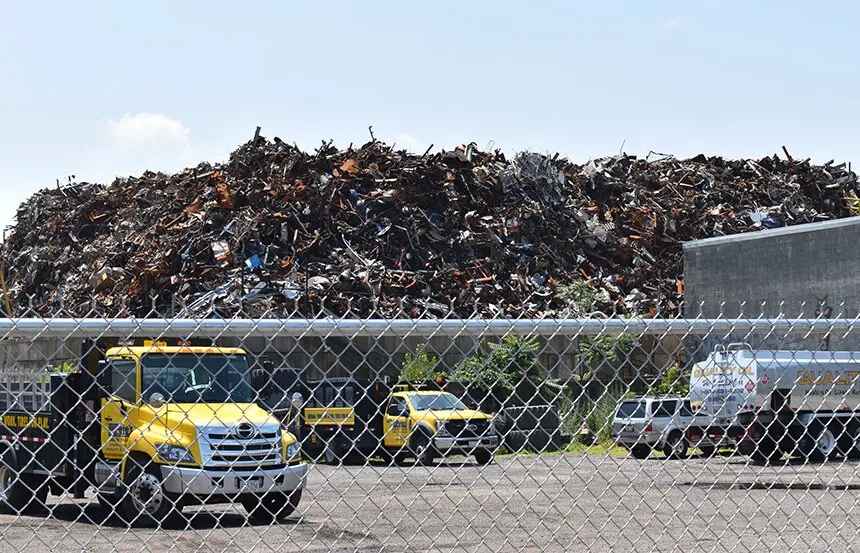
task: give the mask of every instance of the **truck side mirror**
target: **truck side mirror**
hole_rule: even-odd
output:
[[[109,363],[101,359],[98,363],[96,381],[100,392],[108,396],[112,394],[112,376]]]

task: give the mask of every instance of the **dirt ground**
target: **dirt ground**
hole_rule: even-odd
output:
[[[858,533],[856,521],[860,515],[860,464],[839,461],[820,465],[789,464],[769,467],[750,465],[740,457],[694,458],[684,461],[644,460],[596,455],[554,455],[503,457],[485,468],[456,458],[431,467],[342,467],[314,466],[309,476],[309,485],[299,510],[287,522],[272,526],[248,524],[241,506],[219,505],[185,510],[190,523],[169,528],[127,528],[106,517],[96,502],[54,497],[47,513],[24,517],[0,516],[0,551],[48,552],[119,551],[126,552],[327,551],[354,552],[627,551],[809,551],[852,550]]]

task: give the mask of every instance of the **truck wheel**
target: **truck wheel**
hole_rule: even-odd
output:
[[[647,446],[643,445],[632,446],[632,448],[630,451],[632,455],[635,459],[644,460],[649,456],[651,452],[651,448]]]
[[[810,462],[816,463],[823,462],[829,458],[835,451],[837,446],[837,440],[829,428],[823,426],[816,431],[813,431],[811,438],[810,436],[811,448],[807,449],[806,459]]]
[[[248,513],[249,517],[255,520],[263,522],[271,522],[284,519],[290,516],[296,509],[302,497],[302,488],[289,493],[279,492],[273,492],[257,496],[258,495],[243,496],[240,501]]]
[[[339,465],[342,463],[343,459],[342,449],[335,444],[330,441],[326,445],[324,452],[325,458],[325,463],[331,465]]]
[[[126,461],[125,475],[123,479],[123,490],[118,493],[119,501],[117,512],[124,521],[130,525],[136,522],[140,522],[159,525],[178,513],[174,505],[174,498],[170,497],[163,489],[160,475],[160,467],[152,463],[143,464],[138,460],[131,458]]]
[[[0,510],[7,514],[20,514],[30,512],[44,508],[47,497],[48,486],[46,480],[31,474],[21,474],[14,451],[8,450],[0,458]]]
[[[480,465],[488,465],[492,462],[493,458],[493,452],[487,449],[479,449],[474,452],[476,462]]]
[[[435,459],[435,453],[429,437],[423,432],[418,431],[410,440],[412,452],[414,454],[417,464],[424,466],[431,465]]]
[[[682,433],[676,430],[670,433],[663,450],[666,457],[666,459],[683,459],[687,458],[689,446],[685,438]]]

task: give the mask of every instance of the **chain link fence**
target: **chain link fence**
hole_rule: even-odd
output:
[[[43,316],[0,320],[0,542],[10,550],[47,551],[601,551],[682,550],[721,551],[848,550],[857,535],[860,441],[860,356],[854,357],[856,319],[452,319],[292,319],[70,318]],[[821,351],[822,337],[837,337],[843,352]]]

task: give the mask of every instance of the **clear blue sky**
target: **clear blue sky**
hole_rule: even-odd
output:
[[[511,150],[527,149],[558,151],[576,160],[618,152],[623,142],[628,153],[646,154],[650,150],[685,156],[701,152],[753,158],[778,152],[784,143],[795,157],[856,161],[860,115],[857,104],[860,57],[857,2],[668,2],[351,2],[331,0],[324,2],[201,2],[4,2],[0,26],[0,188],[7,199],[0,206],[0,225],[8,225],[19,202],[68,173],[88,181],[109,181],[116,175],[138,174],[147,168],[172,172],[201,160],[220,161],[261,124],[264,133],[311,148],[330,137],[340,146],[367,141],[370,124],[378,137],[420,151],[430,144],[447,148],[470,141]]]

